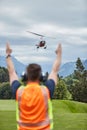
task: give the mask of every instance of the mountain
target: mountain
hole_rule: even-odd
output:
[[[68,62],[64,64],[63,64],[60,69],[59,74],[61,76],[65,77],[73,73],[76,68],[76,62]],[[19,61],[14,57],[12,57],[12,60],[14,64],[15,68],[16,71],[19,77],[20,77],[23,71],[25,71],[26,65],[25,65]],[[42,68],[43,72],[50,72],[52,67],[52,64],[47,64],[49,63],[45,64],[40,64]],[[7,67],[6,62],[6,58],[4,56],[0,56],[0,66],[3,67]],[[81,62],[83,63],[83,64],[86,70],[87,70],[87,59]]]
[[[26,65],[25,65],[19,61],[14,57],[12,57],[12,60],[14,64],[15,68],[16,71],[19,77],[20,77],[23,71],[25,71]],[[3,67],[7,68],[6,59],[6,57],[4,56],[0,56],[0,66]]]
[[[83,63],[84,66],[87,71],[87,58]]]
[[[59,75],[65,77],[73,73],[76,68],[76,62],[68,62],[64,64],[60,67],[60,71],[58,73]],[[42,66],[42,70],[45,72],[50,72],[52,67],[52,64],[46,63],[48,64],[39,64]],[[87,59],[81,62],[83,63],[83,64],[86,70],[87,70]]]
[[[61,76],[65,77],[73,73],[76,68],[76,62],[68,62],[64,64],[63,64],[60,69],[59,74]],[[83,65],[85,68],[86,71],[87,69],[87,59],[83,61],[82,60]]]
[[[60,69],[59,74],[61,76],[65,77],[73,73],[76,67],[76,63],[74,62],[68,62],[64,64],[63,64]]]

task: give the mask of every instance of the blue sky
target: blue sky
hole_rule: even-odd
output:
[[[43,64],[52,64],[55,58],[55,50],[59,42],[60,43],[62,44],[63,53],[62,56],[62,63],[68,62],[71,61],[76,61],[77,57],[80,57],[82,60],[87,59],[87,1],[85,0],[35,0],[29,1],[31,0],[0,0],[0,53],[1,55],[5,55],[5,47],[6,41],[10,41],[11,46],[13,50],[13,54],[17,59],[25,64],[32,63],[30,62],[35,62]],[[46,50],[42,49],[42,48],[37,51],[35,44],[39,42],[40,38],[31,34],[26,33],[27,30],[42,34],[47,36],[51,36],[57,38],[55,39],[47,38],[43,39],[46,40],[47,44],[47,48]]]

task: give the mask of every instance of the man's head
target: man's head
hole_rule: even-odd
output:
[[[40,65],[33,63],[34,64],[29,64],[27,67],[27,73],[28,81],[39,81],[41,76],[41,69]]]

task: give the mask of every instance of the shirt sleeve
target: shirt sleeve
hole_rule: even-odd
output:
[[[20,82],[18,80],[14,80],[16,81],[13,81],[12,86],[11,84],[13,98],[16,99],[16,93],[17,89],[21,86]]]
[[[54,80],[50,79],[45,82],[45,87],[46,85],[50,93],[50,98],[52,99],[54,92],[55,87],[55,83]]]

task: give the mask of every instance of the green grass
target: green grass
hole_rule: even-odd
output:
[[[0,130],[16,130],[17,129],[16,126],[16,120],[15,107],[16,109],[15,104],[15,100],[0,100]]]
[[[54,130],[87,130],[87,104],[78,102],[71,101],[61,100],[63,101],[59,100],[55,100],[53,101],[53,105],[54,121]]]
[[[54,130],[87,130],[87,104],[78,102],[62,100],[53,100],[53,107],[54,123]],[[16,130],[16,125],[15,108],[15,101],[13,100],[0,100],[0,130]]]

